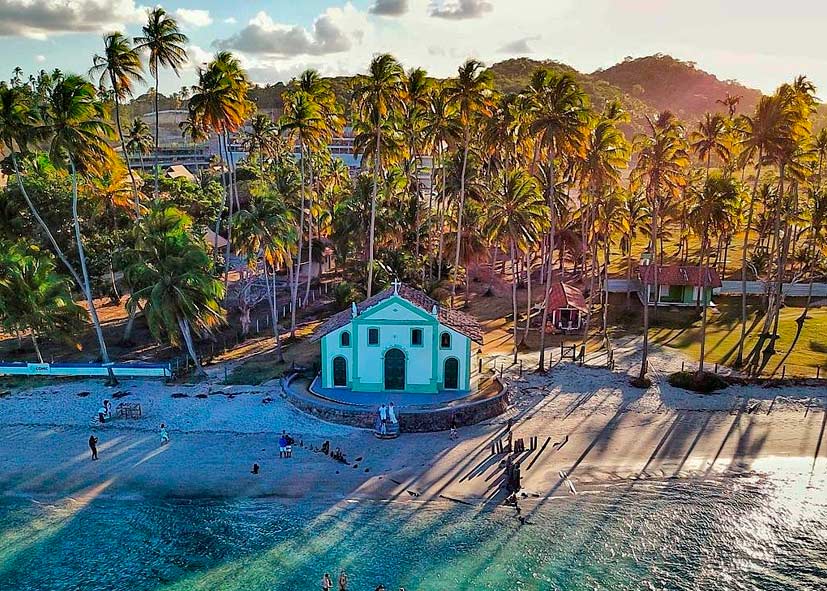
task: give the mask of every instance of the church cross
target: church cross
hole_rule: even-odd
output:
[[[399,288],[402,284],[397,277],[392,284],[394,288],[394,294],[397,294],[398,296],[398,292]]]

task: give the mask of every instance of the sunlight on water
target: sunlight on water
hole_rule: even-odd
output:
[[[827,499],[824,473],[815,478],[812,466],[777,458],[758,468],[774,467],[774,477],[614,483],[574,497],[550,499],[522,509],[528,523],[520,526],[512,508],[481,510],[457,504],[429,503],[344,502],[331,506],[286,505],[269,501],[155,503],[96,499],[69,511],[18,499],[0,501],[0,589],[41,591],[79,589],[254,591],[302,590],[317,587],[322,572],[347,569],[353,590],[372,589],[378,584],[422,591],[444,591],[466,589],[524,591],[569,590],[816,590],[827,581]]]

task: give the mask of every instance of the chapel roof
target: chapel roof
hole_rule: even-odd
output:
[[[403,284],[399,284],[397,290],[392,286],[357,304],[356,308],[359,315],[393,296],[397,295],[408,302],[430,314],[436,305],[437,311],[437,318],[440,323],[466,336],[478,344],[483,344],[483,330],[478,321],[470,315],[460,311],[444,307],[440,303],[421,291]],[[350,307],[334,315],[315,330],[311,340],[316,341],[327,334],[348,324],[352,318],[352,313]]]

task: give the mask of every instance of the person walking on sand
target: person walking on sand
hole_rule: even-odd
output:
[[[160,440],[162,445],[168,444],[170,440],[168,432],[165,423],[161,423],[160,428]]]
[[[338,579],[339,591],[347,591],[348,579],[346,572],[341,569],[340,574]]]
[[[322,591],[329,591],[332,589],[333,585],[331,578],[329,574],[330,573],[324,573],[322,580]]]
[[[88,442],[91,452],[91,460],[98,460],[98,455],[97,448],[98,438],[93,435],[91,435]]]
[[[388,417],[386,404],[385,406],[384,402],[380,407],[379,411],[380,423],[380,432],[382,435],[386,434],[386,428]]]

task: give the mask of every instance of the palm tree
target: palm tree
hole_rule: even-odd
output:
[[[252,106],[247,97],[250,84],[245,73],[237,59],[228,52],[219,52],[210,63],[198,70],[198,83],[193,88],[193,93],[189,103],[189,118],[194,126],[217,134],[222,156],[229,161],[226,187],[229,214],[228,219],[227,246],[225,258],[225,285],[228,279],[232,233],[233,196],[234,184],[233,179],[234,163],[228,148],[229,134],[236,131],[240,128],[250,111]],[[223,213],[223,203],[216,220],[215,233],[217,238]]]
[[[276,344],[278,362],[284,362],[282,346],[278,324],[278,310],[276,296],[275,270],[281,264],[292,270],[292,247],[295,242],[294,222],[292,213],[286,206],[281,196],[264,186],[257,186],[246,209],[238,212],[235,221],[239,237],[240,251],[247,254],[250,262],[257,268],[259,257],[263,258],[263,266]],[[272,268],[272,274],[267,270]]]
[[[142,171],[144,167],[144,157],[152,152],[154,144],[154,140],[148,125],[141,117],[135,117],[130,125],[125,138],[125,149],[127,153],[138,154],[141,164]]]
[[[113,135],[113,129],[104,121],[105,111],[93,85],[77,75],[67,75],[59,80],[50,90],[46,101],[44,118],[45,128],[50,135],[49,154],[51,161],[58,166],[68,166],[72,180],[72,213],[75,237],[82,278],[82,289],[87,300],[90,315],[98,340],[103,362],[110,363],[101,326],[95,306],[86,261],[78,211],[78,168],[84,171],[99,171],[107,167],[112,159],[112,152],[106,140]]]
[[[559,74],[546,70],[538,70],[532,77],[528,88],[524,94],[525,109],[529,120],[529,132],[535,139],[537,150],[545,148],[547,161],[546,201],[550,209],[549,236],[547,242],[547,265],[548,273],[544,290],[543,314],[540,335],[540,349],[538,371],[545,372],[545,328],[548,317],[548,298],[553,276],[553,258],[558,209],[555,202],[555,193],[557,185],[557,171],[555,162],[561,153],[576,154],[582,147],[585,136],[585,128],[589,118],[588,98],[570,74]]]
[[[461,171],[456,234],[456,245],[451,295],[451,306],[454,306],[460,261],[463,214],[465,206],[465,185],[469,150],[471,146],[473,130],[479,118],[491,115],[493,104],[493,75],[490,70],[486,70],[481,62],[471,59],[459,67],[457,78],[451,80],[445,85],[446,100],[456,105],[457,116],[462,132],[461,142],[462,150],[462,167]]]
[[[143,310],[151,332],[159,340],[168,340],[172,346],[185,347],[199,374],[204,375],[193,342],[193,332],[202,335],[209,334],[224,321],[224,313],[220,304],[224,296],[224,285],[212,275],[212,263],[201,242],[192,234],[192,220],[176,208],[157,203],[138,223],[134,233],[134,247],[125,255],[128,262],[124,271],[126,281],[134,287],[127,305],[131,310],[143,304]]]
[[[484,231],[491,240],[507,247],[510,253],[512,276],[512,300],[514,355],[514,362],[517,362],[518,340],[517,290],[518,277],[517,270],[517,252],[525,250],[535,243],[547,228],[549,212],[537,181],[527,172],[518,169],[509,172],[495,181],[495,186],[487,204],[486,217]]]
[[[309,159],[309,152],[324,145],[328,130],[326,126],[324,116],[319,106],[306,91],[296,91],[288,94],[285,98],[284,113],[279,122],[280,129],[294,142],[298,142],[299,146],[300,197],[299,216],[299,223],[297,237],[298,246],[296,267],[291,285],[291,337],[295,336],[296,320],[296,310],[298,306],[298,289],[301,270],[306,201],[306,185],[305,180],[306,164]],[[308,269],[308,282],[311,274]]]
[[[244,150],[249,154],[258,158],[261,174],[263,175],[265,158],[270,154],[272,145],[276,140],[278,136],[278,127],[269,116],[263,113],[258,113],[252,118],[248,129],[242,131],[240,135],[241,145]]]
[[[185,46],[189,41],[187,36],[180,31],[176,19],[159,6],[148,11],[146,24],[142,28],[142,35],[134,38],[135,50],[148,52],[149,70],[154,80],[155,140],[155,165],[154,192],[156,199],[159,191],[159,173],[157,163],[159,144],[159,68],[171,68],[175,74],[179,75],[180,68],[187,63],[188,58]]]
[[[648,208],[642,193],[634,191],[626,191],[624,196],[621,215],[622,249],[627,259],[627,268],[626,309],[631,308],[631,291],[633,266],[632,247],[636,237],[645,233],[644,227],[648,220]]]
[[[73,301],[69,281],[57,273],[53,258],[35,247],[20,243],[0,242],[0,324],[6,332],[19,335],[27,330],[39,360],[42,364],[44,360],[38,341],[39,337],[59,338],[68,341],[83,327],[84,310]]]
[[[706,172],[706,178],[709,178],[712,156],[715,155],[725,162],[729,156],[729,149],[727,135],[727,125],[725,119],[720,115],[707,113],[703,121],[699,123],[697,130],[690,135],[691,148],[701,160],[705,162]]]
[[[115,106],[115,120],[122,152],[130,178],[135,204],[136,215],[140,218],[140,199],[137,184],[131,168],[120,117],[120,102],[132,96],[134,82],[143,83],[143,67],[137,50],[132,47],[129,39],[119,32],[113,32],[104,36],[104,53],[94,55],[93,60],[93,66],[90,70],[90,76],[99,76],[99,85],[100,89],[111,88]]]
[[[665,111],[654,121],[647,118],[649,133],[636,136],[633,147],[638,157],[637,164],[631,175],[632,189],[643,188],[650,212],[650,263],[654,264],[653,281],[647,275],[645,290],[647,295],[644,299],[644,329],[641,368],[639,378],[641,382],[645,379],[648,367],[649,302],[648,297],[649,283],[653,284],[654,294],[658,292],[658,266],[657,247],[659,235],[659,217],[669,199],[678,197],[686,181],[685,170],[689,163],[689,159],[681,125],[671,113]]]
[[[733,228],[737,214],[740,189],[736,183],[730,178],[716,175],[708,177],[701,192],[687,214],[689,224],[701,240],[698,274],[699,276],[698,297],[702,304],[702,320],[700,354],[698,376],[702,375],[704,368],[708,300],[706,291],[710,269],[707,259],[711,243],[711,231],[719,235]]]
[[[375,140],[373,179],[368,247],[368,261],[366,291],[367,297],[371,297],[373,280],[376,203],[382,164],[382,152],[381,147],[383,122],[402,111],[405,88],[405,76],[402,67],[391,54],[382,54],[375,57],[370,63],[367,74],[357,76],[353,83],[352,96],[355,114],[362,122],[373,129]]]

